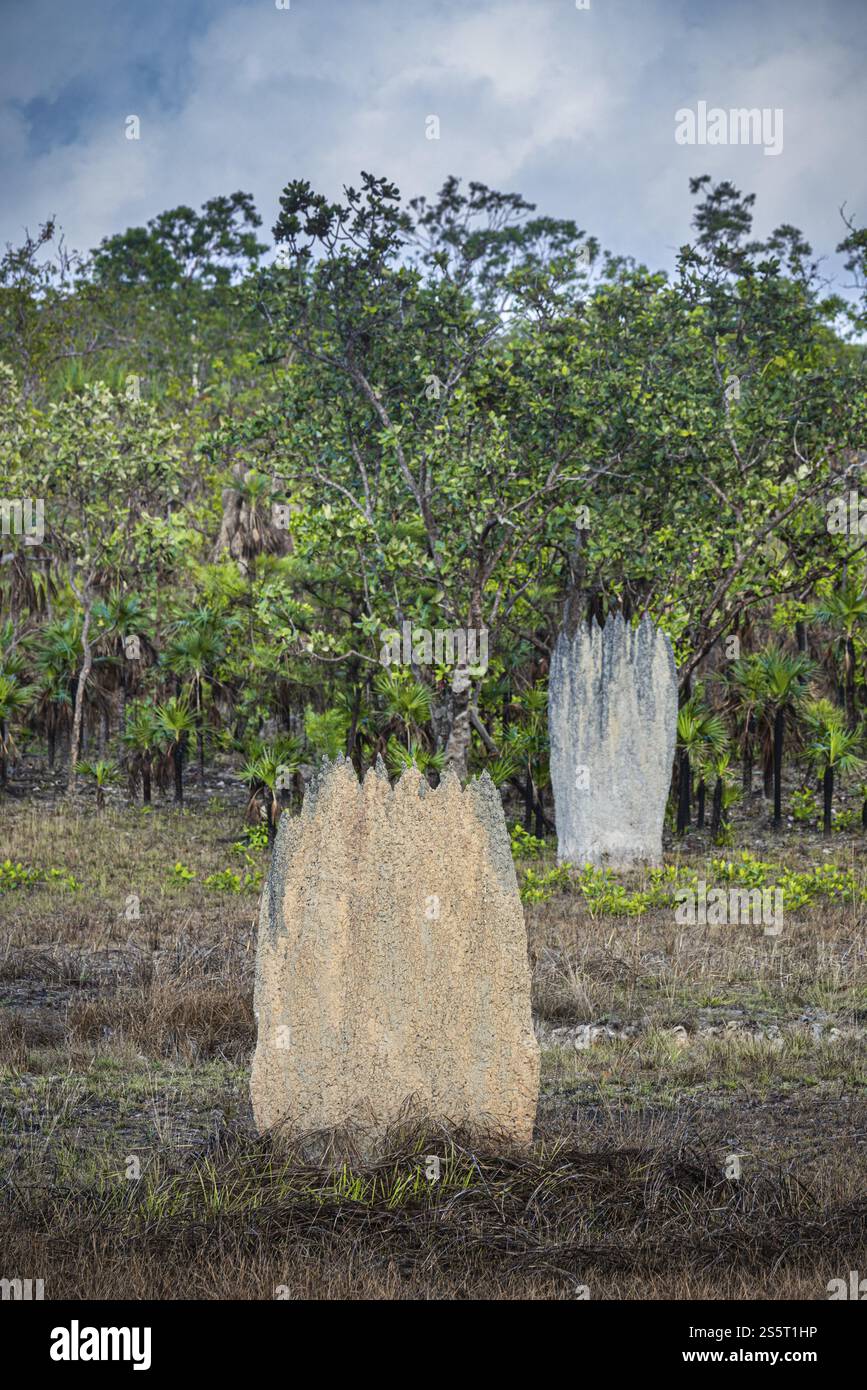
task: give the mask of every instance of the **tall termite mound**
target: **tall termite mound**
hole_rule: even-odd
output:
[[[464,788],[450,775],[434,791],[416,770],[407,770],[392,788],[380,763],[360,784],[350,763],[341,760],[327,767],[307,793],[300,817],[282,817],[261,905],[254,1003],[259,1033],[250,1082],[254,1113],[260,1131],[287,1122],[294,1132],[343,1127],[357,1120],[384,1128],[409,1108],[444,1122],[497,1133],[525,1143],[531,1138],[538,1096],[539,1053],[532,1026],[526,932],[501,801],[487,774]]]
[[[596,621],[580,625],[573,634],[561,630],[552,657],[549,684],[550,765],[560,861],[621,869],[661,862],[664,813],[671,777],[677,730],[677,679],[670,639],[645,618],[634,628],[617,615],[600,628]]]

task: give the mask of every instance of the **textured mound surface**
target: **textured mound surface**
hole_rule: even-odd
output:
[[[646,618],[634,629],[617,616],[601,627],[594,621],[571,636],[561,631],[552,658],[549,685],[550,763],[560,861],[624,869],[640,863],[661,863],[663,822],[675,748],[677,721],[677,682],[672,647],[667,637]]]
[[[254,1113],[260,1130],[287,1121],[295,1130],[340,1127],[356,1119],[387,1125],[408,1104],[442,1121],[499,1131],[523,1143],[531,1138],[538,1096],[539,1052],[532,1028],[526,932],[501,801],[487,774],[463,790],[455,777],[447,777],[435,792],[415,770],[405,772],[393,790],[380,767],[360,784],[349,762],[328,766],[306,798],[300,817],[283,816],[261,906],[255,993],[258,1038],[250,1082]]]

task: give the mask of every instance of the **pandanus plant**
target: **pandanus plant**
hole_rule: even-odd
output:
[[[264,808],[267,823],[269,843],[273,842],[281,810],[281,806],[297,781],[301,763],[302,753],[300,741],[290,737],[278,740],[272,747],[260,748],[240,772],[240,778],[250,786],[250,794],[246,811],[246,820],[254,822],[258,821]]]
[[[34,688],[21,684],[17,676],[10,674],[0,674],[0,789],[5,790],[8,785],[8,758],[15,753],[16,747],[11,731],[12,722],[23,714],[33,698]]]
[[[765,693],[764,678],[757,654],[752,654],[733,661],[726,676],[727,706],[733,719],[736,739],[742,758],[742,788],[746,797],[751,794],[757,735],[764,708]]]
[[[814,616],[820,621],[829,625],[835,632],[835,645],[842,660],[842,688],[846,711],[846,719],[849,729],[854,729],[858,720],[856,681],[856,635],[867,623],[867,593],[848,576],[846,581],[819,601],[814,610]]]
[[[413,744],[421,745],[423,727],[429,723],[431,713],[432,691],[430,687],[415,679],[405,678],[388,672],[377,675],[373,686],[383,705],[383,719],[386,726],[398,725],[406,748],[410,749]]]
[[[65,729],[68,735],[71,725],[72,701],[69,688],[70,682],[67,672],[53,670],[43,665],[39,665],[35,685],[34,712],[35,720],[45,731],[49,769],[54,770],[58,735]]]
[[[140,672],[140,661],[152,649],[149,637],[151,622],[144,600],[138,595],[115,588],[106,599],[101,600],[94,605],[94,618],[100,628],[97,644],[100,656],[107,662],[114,688],[120,692],[120,726],[125,724],[127,703],[135,688]]]
[[[127,766],[131,791],[135,792],[141,782],[143,805],[149,805],[151,801],[153,761],[159,749],[161,726],[155,710],[147,703],[137,703],[128,707],[126,727],[121,739],[128,749]]]
[[[195,715],[195,729],[200,787],[204,788],[205,764],[204,744],[205,740],[205,698],[208,688],[214,682],[214,673],[226,653],[226,637],[219,625],[219,619],[207,609],[202,609],[189,616],[179,628],[165,657],[165,664],[172,672],[188,681]]]
[[[445,762],[445,752],[432,752],[414,741],[406,748],[394,734],[387,743],[385,755],[386,765],[392,776],[399,776],[406,768],[414,767],[423,774],[433,771],[441,775]]]
[[[773,748],[774,829],[779,829],[782,823],[781,788],[786,719],[802,708],[808,684],[816,670],[815,663],[802,653],[791,654],[770,646],[758,655],[758,662],[762,677],[766,718],[772,722]]]
[[[6,620],[0,628],[0,790],[8,786],[8,757],[16,751],[11,732],[11,722],[21,716],[35,694],[35,689],[23,683],[26,662],[23,650],[16,642],[14,626],[11,620]]]
[[[177,805],[182,805],[184,792],[183,779],[183,767],[186,750],[191,735],[196,731],[196,719],[185,699],[178,697],[174,697],[156,708],[156,720],[161,737],[167,743],[174,776],[174,798]]]
[[[512,703],[519,722],[510,724],[503,734],[501,755],[504,760],[503,771],[507,768],[519,769],[523,779],[525,812],[524,817],[524,828],[528,833],[535,828],[536,838],[543,839],[546,827],[545,792],[550,785],[550,767],[547,716],[548,695],[546,687],[539,682],[514,699]],[[510,770],[506,775],[513,775]]]
[[[345,748],[350,719],[350,715],[345,709],[333,708],[318,714],[309,706],[305,713],[304,729],[306,739],[314,754],[334,760]]]
[[[731,806],[735,803],[739,795],[737,787],[730,782],[727,777],[731,759],[728,751],[723,751],[710,758],[707,765],[708,775],[714,778],[714,788],[712,802],[710,830],[712,838],[715,842],[719,841],[728,823],[728,817]]]
[[[725,725],[722,717],[705,704],[702,691],[699,687],[678,711],[677,732],[678,758],[678,785],[677,834],[684,834],[690,823],[693,767],[699,769],[699,827],[703,826],[707,767],[711,759],[720,755],[725,749],[727,741]]]
[[[114,762],[101,759],[95,762],[84,760],[77,761],[76,772],[80,775],[90,778],[94,782],[96,789],[96,807],[98,812],[103,810],[105,802],[105,792],[107,787],[118,780],[119,770]]]
[[[47,741],[49,767],[53,768],[58,734],[66,734],[68,740],[71,736],[75,686],[82,659],[81,634],[81,620],[79,615],[74,614],[49,621],[39,635],[34,654],[34,667],[37,690],[35,714],[38,721],[44,728]]]
[[[822,699],[805,704],[804,717],[811,735],[806,752],[822,779],[823,799],[823,834],[829,837],[832,829],[832,808],[836,776],[859,772],[864,766],[864,761],[856,751],[863,736],[863,729],[850,730],[845,727],[843,712],[829,700]]]

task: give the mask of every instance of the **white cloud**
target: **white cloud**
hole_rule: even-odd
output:
[[[848,28],[812,6],[770,5],[762,18],[746,5],[714,11],[654,0],[576,10],[570,1],[437,0],[412,8],[396,0],[294,2],[289,11],[235,1],[205,10],[202,28],[171,29],[176,12],[154,0],[151,26],[136,49],[135,25],[121,34],[103,32],[92,5],[87,43],[70,17],[49,7],[63,34],[46,26],[26,72],[13,84],[12,98],[62,100],[65,79],[87,82],[104,73],[104,95],[85,115],[75,140],[27,158],[20,108],[0,107],[0,133],[6,133],[6,236],[54,210],[66,227],[70,242],[83,247],[167,207],[242,188],[253,192],[269,227],[281,187],[292,177],[305,177],[334,197],[365,168],[395,178],[406,194],[432,193],[450,172],[524,193],[548,213],[572,217],[618,251],[634,253],[655,265],[672,262],[671,249],[689,236],[688,176],[706,171],[758,193],[757,220],[765,229],[784,219],[800,224],[817,245],[830,250],[840,237],[836,208],[844,197],[865,216],[865,174],[853,146],[863,115],[859,55]],[[785,153],[771,160],[754,148],[683,148],[674,143],[674,111],[701,98],[722,106],[783,106],[785,114]],[[143,84],[140,57],[152,64],[161,54],[164,71],[178,76],[171,104]],[[123,120],[133,110],[143,118],[140,142],[123,140]],[[441,139],[425,140],[425,116],[439,115]],[[16,17],[16,45],[24,43],[21,16]]]

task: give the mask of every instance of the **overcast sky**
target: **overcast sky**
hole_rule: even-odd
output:
[[[169,207],[241,189],[253,193],[269,234],[281,187],[299,176],[333,197],[363,169],[393,178],[407,196],[435,192],[449,172],[526,196],[544,213],[572,217],[607,248],[668,269],[690,230],[689,176],[707,172],[757,194],[756,230],[763,234],[783,220],[796,223],[842,282],[834,248],[843,234],[838,209],[843,202],[859,222],[867,222],[866,86],[867,0],[590,0],[586,10],[571,0],[73,0],[0,0],[2,243],[56,214],[71,245],[82,250]],[[761,144],[681,145],[675,141],[675,111],[708,107],[783,110],[782,152],[768,155]],[[140,139],[126,139],[127,117],[140,118]]]

